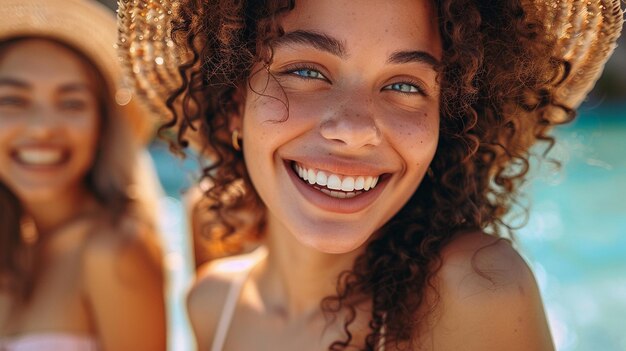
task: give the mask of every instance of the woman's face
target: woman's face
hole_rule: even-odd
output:
[[[245,162],[254,186],[269,210],[269,219],[293,234],[302,243],[326,253],[350,252],[360,246],[407,202],[420,183],[435,153],[439,129],[439,90],[436,68],[441,56],[441,46],[434,7],[430,1],[402,0],[303,0],[280,22],[286,34],[275,42],[273,60],[268,70],[258,64],[245,94],[242,130]]]
[[[25,203],[50,200],[60,195],[67,196],[72,192],[81,190],[82,180],[93,162],[99,127],[99,104],[94,90],[95,81],[84,62],[71,51],[61,45],[45,40],[34,39],[14,43],[0,54],[0,181],[7,185]]]

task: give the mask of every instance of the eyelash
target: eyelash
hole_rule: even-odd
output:
[[[281,75],[287,75],[296,76],[302,79],[309,80],[321,80],[328,81],[328,78],[324,74],[320,72],[320,70],[310,65],[304,64],[298,64],[288,68],[281,72]],[[296,74],[297,71],[312,71],[318,73],[321,77],[313,77]]]
[[[26,99],[20,97],[12,96],[8,96],[0,98],[0,106],[23,106],[27,103]]]
[[[315,67],[311,65],[303,64],[297,64],[286,69],[279,74],[284,75],[296,76],[299,78],[307,80],[322,80],[329,81],[328,78]],[[427,97],[426,91],[421,83],[413,80],[409,80],[407,81],[403,81],[390,84],[382,88],[382,90],[387,90],[397,92],[409,96],[417,94]],[[417,91],[413,92],[409,92],[391,89],[387,88],[396,85],[401,85],[403,84],[407,85],[416,89]],[[322,77],[313,77],[297,74],[294,72],[302,71],[306,71],[304,70],[313,71],[317,73]]]
[[[409,95],[419,94],[424,96],[428,96],[426,93],[425,89],[423,88],[422,84],[416,81],[408,80],[410,81],[405,81],[397,82],[390,84],[382,88],[384,89],[381,90],[387,90],[397,92],[402,94]],[[409,92],[392,89],[388,88],[393,86],[395,85],[407,85],[411,87],[416,89],[417,91],[413,92]]]
[[[76,111],[81,111],[87,108],[87,102],[83,100],[79,99],[67,99],[69,100],[62,101],[60,105],[63,109],[71,110]]]

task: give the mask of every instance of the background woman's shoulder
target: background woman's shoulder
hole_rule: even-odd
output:
[[[94,225],[85,245],[83,260],[83,286],[84,294],[92,309],[94,321],[103,341],[105,349],[162,350],[165,346],[165,323],[164,280],[161,251],[156,238],[156,234],[152,226],[131,216],[127,216],[113,222],[94,218]]]

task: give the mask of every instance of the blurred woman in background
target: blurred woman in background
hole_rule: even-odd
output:
[[[154,218],[148,204],[139,200],[146,196],[144,188],[135,176],[138,147],[149,129],[147,117],[129,103],[130,95],[121,85],[114,44],[116,35],[114,15],[97,3],[79,0],[4,1],[0,11],[0,118],[0,349],[11,351],[44,350],[164,350],[166,337],[162,271],[158,246],[155,240]]]

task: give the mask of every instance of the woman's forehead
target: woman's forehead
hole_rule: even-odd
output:
[[[390,47],[396,45],[396,49],[405,50],[419,48],[432,53],[435,57],[439,58],[441,54],[441,42],[438,29],[437,18],[434,6],[431,1],[399,0],[390,1],[380,0],[301,0],[296,2],[295,8],[285,16],[280,23],[286,33],[302,30],[316,32],[337,40],[345,49],[345,53],[350,54],[351,46],[369,45],[371,50],[385,46]]]
[[[59,84],[76,87],[81,86],[93,85],[92,78],[87,64],[77,55],[72,50],[52,41],[43,39],[27,39],[6,47],[0,58],[0,79],[19,81],[30,84]]]

